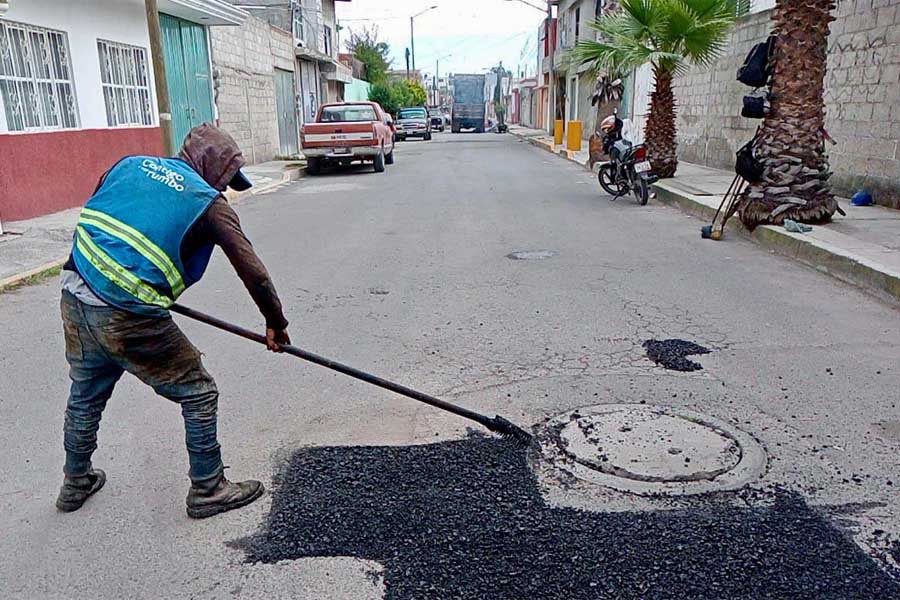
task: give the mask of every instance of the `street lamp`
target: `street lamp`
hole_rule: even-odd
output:
[[[536,9],[540,11],[549,13],[549,1],[548,6],[544,7],[531,3],[526,0],[506,0],[507,2],[516,1],[528,6]]]
[[[414,19],[419,16],[429,11],[438,8],[437,4],[429,7],[410,17],[411,54],[412,68],[413,72],[415,69],[415,58],[414,35]]]

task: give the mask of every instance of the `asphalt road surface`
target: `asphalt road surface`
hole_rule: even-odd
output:
[[[55,280],[0,296],[0,595],[4,598],[299,598],[303,599],[434,598],[900,598],[896,580],[900,546],[900,409],[900,314],[896,307],[732,236],[721,244],[699,239],[700,222],[652,202],[646,208],[627,198],[611,203],[588,172],[507,135],[445,135],[401,144],[385,175],[357,169],[308,178],[239,204],[241,221],[276,280],[297,345],[487,413],[499,413],[529,428],[579,406],[645,402],[685,408],[722,419],[756,436],[769,453],[766,475],[741,492],[678,499],[634,496],[565,477],[538,456],[474,434],[465,421],[180,318],[221,388],[220,435],[230,478],[260,477],[272,491],[252,506],[200,522],[186,518],[187,464],[179,410],[130,377],[123,378],[105,412],[95,464],[109,474],[106,488],[75,514],[57,514],[53,504],[61,480],[63,412],[68,384]],[[183,298],[184,304],[262,330],[261,318],[223,257],[217,254],[206,278]],[[691,358],[702,370],[674,372],[646,358],[646,340],[686,339],[711,351]],[[513,251],[544,251],[526,260],[510,260]]]

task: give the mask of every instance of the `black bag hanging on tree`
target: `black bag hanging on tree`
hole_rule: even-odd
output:
[[[739,149],[736,155],[735,172],[743,179],[749,183],[757,183],[761,181],[764,173],[764,166],[757,158],[755,152],[755,145],[758,135],[758,131],[753,139]]]
[[[767,86],[772,73],[772,68],[771,59],[775,46],[775,36],[770,36],[765,42],[758,44],[752,48],[744,63],[739,69],[737,73],[737,80],[744,84],[754,88],[758,88]]]
[[[752,119],[762,119],[768,114],[769,110],[768,95],[763,96],[755,95],[749,95],[743,97],[743,107],[741,113],[741,117]]]

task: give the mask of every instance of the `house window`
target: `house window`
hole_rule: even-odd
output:
[[[752,0],[737,0],[737,15],[738,17],[746,15],[750,13],[752,6]]]
[[[292,10],[293,34],[295,39],[302,41],[305,41],[305,23],[302,4],[300,0],[292,0],[291,4]]]
[[[574,40],[576,44],[579,40],[580,32],[580,7],[575,9],[574,18],[574,28],[575,38]]]
[[[0,22],[0,94],[3,100],[8,131],[20,131],[77,128],[79,124],[68,42],[66,33],[4,20]]]
[[[98,48],[102,85],[108,125],[112,127],[134,125],[153,125],[148,69],[147,51],[143,48],[98,39]]]
[[[328,26],[323,26],[324,38],[324,48],[325,54],[331,56],[332,54],[332,29]]]

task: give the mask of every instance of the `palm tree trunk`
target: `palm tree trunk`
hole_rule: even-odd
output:
[[[751,229],[761,224],[781,224],[787,218],[806,223],[828,222],[838,207],[827,182],[831,175],[824,145],[824,83],[827,67],[827,49],[831,12],[835,6],[834,0],[777,0],[774,15],[774,33],[777,37],[774,59],[775,69],[771,84],[772,99],[770,112],[763,122],[757,147],[757,155],[764,165],[763,181],[750,186],[742,196],[739,206],[743,223]]]
[[[673,77],[672,72],[657,65],[653,65],[655,88],[650,97],[650,111],[645,132],[645,139],[649,157],[654,173],[661,178],[669,178],[675,175],[678,163],[677,154],[675,108],[675,97],[672,89]]]

